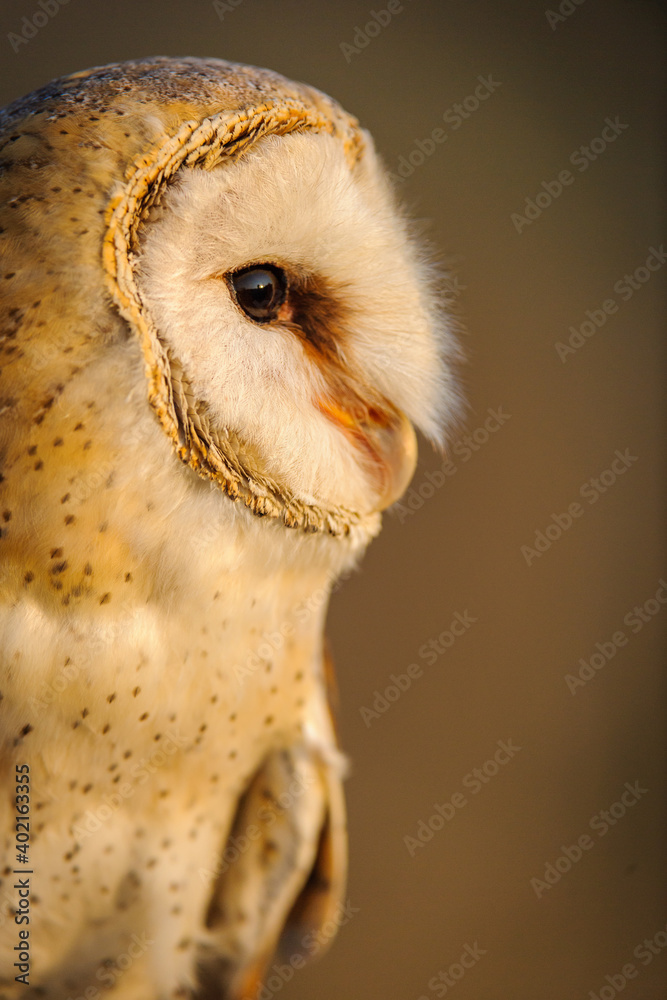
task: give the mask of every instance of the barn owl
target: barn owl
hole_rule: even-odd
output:
[[[381,515],[405,490],[415,466],[415,428],[440,443],[457,406],[454,340],[434,288],[432,271],[407,230],[368,134],[328,96],[268,71],[214,60],[158,58],[97,68],[59,79],[5,109],[0,118],[1,449],[0,760],[4,793],[0,805],[0,996],[135,1000],[255,998],[276,954],[294,970],[323,945],[345,906],[346,835],[342,782],[345,764],[337,745],[330,704],[331,670],[323,637],[328,596],[335,581],[355,564],[380,527]]]

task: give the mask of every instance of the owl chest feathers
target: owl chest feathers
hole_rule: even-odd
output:
[[[260,520],[172,463],[156,458],[144,463],[146,490],[141,500],[124,488],[122,470],[78,500],[75,529],[56,562],[69,564],[59,573],[49,573],[54,560],[43,546],[46,572],[34,557],[34,584],[45,571],[44,600],[29,585],[0,611],[3,656],[0,719],[6,762],[30,761],[35,822],[31,842],[36,869],[41,870],[39,924],[42,968],[56,967],[71,943],[86,982],[85,954],[95,970],[106,952],[121,953],[129,930],[142,930],[168,954],[164,975],[171,985],[192,958],[176,947],[195,926],[206,939],[205,919],[215,881],[227,866],[223,854],[242,796],[267,757],[286,748],[305,745],[324,758],[335,756],[335,742],[327,705],[322,657],[323,622],[340,546],[330,539],[302,545],[286,528]],[[121,548],[106,547],[98,562],[93,535],[77,540],[77,526],[98,519],[105,508],[112,537]],[[90,561],[89,588],[62,605],[70,565],[75,572],[81,559]],[[140,506],[151,505],[160,546],[138,524]],[[285,557],[286,534],[304,553]],[[69,930],[57,929],[66,894]],[[167,508],[173,530],[163,530]],[[55,590],[50,579],[63,580],[62,590]],[[1,824],[9,830],[9,811]]]
[[[229,754],[233,751],[235,724],[247,710],[259,746],[278,730],[304,718],[307,686],[321,683],[323,621],[331,583],[354,556],[332,539],[301,537],[281,525],[257,518],[175,462],[166,442],[149,427],[122,455],[89,428],[93,443],[79,449],[88,463],[77,472],[65,446],[46,472],[54,502],[44,507],[37,522],[30,525],[30,503],[23,518],[29,544],[16,518],[14,552],[7,534],[6,601],[2,609],[3,657],[16,724],[30,725],[33,743],[40,728],[47,743],[51,719],[95,737],[94,752],[123,738],[144,747],[159,743],[159,734],[180,725],[183,738],[196,747],[205,741],[201,735],[210,727]]]
[[[202,986],[203,995],[250,996],[284,931],[292,954],[305,949],[310,930],[332,925],[345,883],[346,841],[341,764],[328,703],[322,632],[330,590],[380,529],[381,515],[404,491],[416,463],[415,426],[438,444],[461,407],[451,367],[459,357],[431,268],[397,205],[369,135],[327,96],[263,70],[210,60],[158,58],[75,73],[14,104],[0,115],[0,253],[3,263],[0,485],[0,773],[28,763],[31,789],[30,857],[39,880],[33,897],[34,965],[45,997],[80,996],[99,981],[120,997],[172,997]],[[0,995],[15,998],[10,911],[5,896],[0,913]],[[0,798],[0,837],[11,862],[15,815],[12,799]],[[116,986],[115,961],[138,935],[146,947]]]

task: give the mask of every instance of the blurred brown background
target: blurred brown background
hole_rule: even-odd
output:
[[[664,252],[664,14],[657,3],[615,0],[539,3],[468,0],[402,0],[382,29],[364,25],[386,20],[387,1],[235,0],[231,3],[71,0],[15,52],[8,36],[40,9],[36,0],[13,0],[0,10],[0,98],[3,104],[59,75],[96,64],[154,54],[215,56],[269,67],[330,92],[371,130],[391,171],[414,166],[401,191],[418,217],[428,220],[427,236],[456,272],[451,288],[469,361],[464,373],[470,405],[465,434],[483,426],[490,408],[511,416],[467,452],[464,440],[449,452],[457,471],[433,491],[425,475],[442,461],[424,444],[410,508],[387,518],[384,533],[333,601],[329,628],[340,678],[342,743],[354,762],[348,788],[352,858],[348,898],[354,911],[328,955],[271,992],[286,999],[344,997],[571,1000],[662,1000],[667,991],[667,914],[663,874],[664,688],[662,674],[667,607],[654,599],[667,570],[663,544]],[[423,674],[376,718],[362,710],[413,662]],[[475,621],[439,655],[421,648],[449,628],[456,612]],[[556,350],[585,322],[600,323],[609,299],[607,320],[571,354]],[[473,775],[498,749],[498,740],[522,748],[478,776]],[[553,519],[574,502],[583,512],[559,535]],[[523,552],[550,523],[551,546],[539,556]],[[588,849],[569,867],[563,851],[586,834]],[[420,847],[408,841],[434,817],[432,838]],[[480,87],[479,76],[488,81],[486,99],[455,108]],[[602,667],[613,634],[620,630],[627,640]],[[454,796],[459,806],[450,820],[434,812]],[[628,456],[622,474],[609,473],[617,449]],[[541,191],[530,225],[516,218]],[[565,680],[581,671],[593,678],[576,688]],[[558,192],[557,176],[565,169],[573,179]],[[426,142],[437,127],[447,135],[438,145]],[[604,494],[586,483],[601,476]],[[597,653],[598,670],[581,667]]]

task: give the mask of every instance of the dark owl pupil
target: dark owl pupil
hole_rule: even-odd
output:
[[[257,267],[252,267],[234,273],[231,277],[232,283],[238,304],[250,318],[261,321],[267,321],[276,317],[278,310],[284,299],[285,289],[285,278],[283,273],[279,268]]]

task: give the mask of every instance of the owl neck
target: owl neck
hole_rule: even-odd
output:
[[[288,528],[275,519],[259,518],[181,462],[146,404],[144,375],[139,364],[128,365],[128,352],[136,353],[136,345],[121,345],[87,367],[85,377],[71,379],[41,420],[11,442],[2,483],[3,505],[11,517],[3,526],[4,584],[7,594],[13,601],[17,595],[48,617],[84,628],[121,629],[146,609],[186,623],[207,608],[212,616],[239,620],[251,635],[289,631],[290,624],[320,630],[329,591],[339,575],[352,566],[367,544],[367,538],[337,538]],[[235,642],[242,643],[242,629],[235,629]]]

